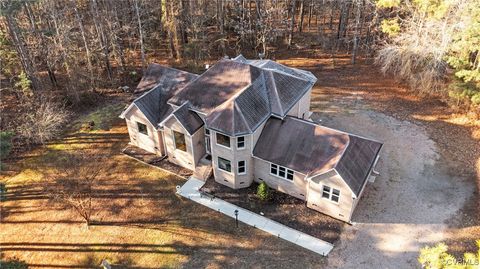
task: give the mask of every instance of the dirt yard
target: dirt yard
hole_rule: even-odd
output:
[[[101,128],[93,131],[74,130],[61,139],[8,162],[6,171],[1,173],[0,182],[7,184],[7,201],[0,202],[1,210],[0,236],[1,260],[17,258],[29,264],[31,268],[91,268],[98,265],[101,259],[106,258],[125,267],[148,268],[419,268],[416,258],[421,247],[445,241],[456,251],[473,251],[473,240],[480,237],[478,186],[480,170],[480,124],[460,115],[454,114],[436,99],[423,100],[408,93],[406,89],[394,81],[375,72],[373,65],[362,63],[355,67],[350,66],[348,57],[332,59],[311,53],[307,56],[302,55],[283,57],[282,63],[312,71],[319,79],[312,95],[312,110],[316,111],[314,118],[324,125],[378,139],[385,143],[378,169],[381,174],[374,183],[368,185],[353,218],[355,225],[346,227],[328,259],[246,226],[235,229],[231,219],[176,196],[173,191],[183,180],[137,162],[120,153],[128,139],[124,123],[115,118],[127,100],[112,100],[112,105],[104,107],[82,117],[79,123],[95,120]],[[107,163],[115,167],[102,177],[104,181],[95,199],[96,211],[93,220],[98,223],[86,231],[79,217],[70,209],[60,204],[51,203],[39,184],[47,180],[46,175],[55,170],[55,157],[60,153],[94,147],[111,155]]]
[[[284,193],[271,189],[271,196],[269,200],[265,201],[260,200],[256,194],[258,185],[257,183],[252,184],[250,187],[236,190],[225,186],[216,182],[211,177],[201,189],[201,191],[211,194],[215,197],[251,211],[264,216],[287,226],[318,238],[333,244],[335,244],[339,238],[342,229],[347,225],[343,222],[306,207],[305,201],[299,199]]]
[[[0,202],[0,260],[7,261],[17,259],[28,264],[30,268],[97,268],[103,258],[124,268],[263,268],[271,266],[287,268],[298,266],[309,268],[326,263],[325,258],[243,224],[237,229],[230,218],[175,195],[175,187],[184,183],[182,179],[143,164],[121,153],[129,139],[124,122],[116,118],[113,122],[104,121],[106,126],[98,130],[69,132],[65,137],[7,163],[7,171],[2,172],[0,182],[7,184],[6,201]],[[50,181],[48,175],[58,169],[56,159],[64,153],[92,148],[103,151],[108,157],[104,164],[112,169],[101,175],[102,183],[95,188],[93,224],[88,231],[79,215],[66,205],[50,202],[42,186]],[[98,122],[104,120],[102,115],[107,116],[103,108],[87,115],[79,121],[89,122],[94,115]],[[122,106],[114,103],[110,110],[116,110],[118,115]]]
[[[354,225],[346,227],[328,259],[328,268],[415,268],[419,266],[417,260],[419,248],[443,241],[450,243],[452,251],[475,251],[474,239],[480,237],[474,219],[479,217],[474,205],[479,205],[475,184],[479,182],[478,174],[480,166],[479,159],[478,122],[474,123],[452,113],[438,100],[423,100],[408,93],[401,85],[371,69],[356,70],[340,59],[334,69],[328,59],[313,62],[308,59],[294,59],[285,63],[294,61],[311,67],[319,79],[311,105],[316,112],[313,118],[324,125],[379,140],[385,143],[377,169],[381,174],[373,184],[369,184],[353,216]],[[457,220],[457,227],[451,224],[452,220]],[[318,68],[319,62],[324,64]]]

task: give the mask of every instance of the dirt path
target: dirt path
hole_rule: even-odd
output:
[[[440,155],[436,145],[429,137],[424,128],[407,121],[401,121],[381,113],[370,110],[359,98],[354,106],[338,103],[325,101],[320,105],[322,112],[315,115],[314,119],[324,125],[379,140],[385,143],[377,169],[380,173],[375,182],[367,187],[353,217],[355,225],[346,227],[329,258],[329,268],[409,268],[418,267],[417,259],[419,249],[427,244],[432,244],[446,240],[446,223],[473,193],[474,185],[467,180],[450,173],[445,159]]]

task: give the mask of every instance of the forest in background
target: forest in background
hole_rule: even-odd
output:
[[[168,58],[170,63],[196,73],[202,72],[206,62],[240,54],[250,58],[262,57],[274,60],[280,50],[290,52],[312,49],[331,56],[348,54],[354,66],[359,59],[371,59],[385,73],[392,74],[418,94],[442,96],[458,108],[478,112],[480,103],[480,3],[474,0],[203,0],[0,0],[0,44],[2,113],[0,121],[2,139],[14,138],[27,144],[36,144],[45,142],[61,129],[73,109],[83,108],[96,103],[104,89],[114,89],[138,81],[147,64],[161,58]],[[4,109],[13,103],[17,104],[13,110]]]

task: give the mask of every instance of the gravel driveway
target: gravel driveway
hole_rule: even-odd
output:
[[[448,156],[441,156],[436,145],[428,136],[423,127],[363,108],[359,110],[351,111],[338,109],[343,106],[328,107],[321,113],[316,113],[313,118],[323,125],[377,139],[385,143],[377,169],[381,174],[373,184],[368,184],[353,217],[354,225],[346,227],[328,259],[328,268],[419,268],[417,259],[420,248],[445,240],[447,226],[443,223],[456,213],[473,192],[474,186],[465,179],[459,177],[448,167]]]

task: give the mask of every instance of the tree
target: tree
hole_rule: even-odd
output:
[[[32,88],[35,90],[39,90],[39,82],[36,76],[35,71],[34,64],[31,58],[30,53],[20,32],[15,16],[22,8],[22,1],[6,0],[2,0],[0,3],[0,15],[5,17],[7,26],[12,40],[19,57],[21,63],[24,71],[31,83]]]
[[[99,176],[107,169],[99,156],[98,152],[74,152],[76,153],[63,155],[59,160],[61,169],[58,173],[52,175],[53,183],[48,185],[48,192],[52,200],[70,207],[83,219],[88,229],[92,222],[92,216],[95,208],[93,201],[98,183]]]

